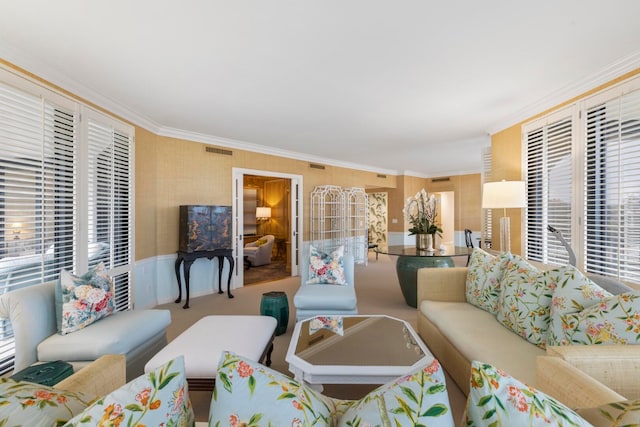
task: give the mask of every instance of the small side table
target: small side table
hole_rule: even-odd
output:
[[[178,251],[178,255],[175,264],[175,272],[177,280],[179,293],[178,298],[174,301],[177,303],[181,302],[182,296],[182,290],[180,272],[180,265],[184,262],[184,272],[185,282],[186,300],[183,309],[189,308],[189,296],[190,270],[191,266],[196,259],[201,258],[206,258],[210,260],[214,258],[218,259],[218,263],[219,294],[223,294],[222,287],[222,279],[223,263],[226,258],[229,262],[230,266],[227,283],[227,288],[228,298],[234,298],[230,291],[230,284],[235,263],[232,254],[232,249],[218,249],[214,250],[198,251],[192,252]]]
[[[262,296],[260,308],[261,315],[264,315],[274,317],[278,323],[275,332],[276,336],[286,333],[289,317],[289,309],[287,296],[285,292],[279,291],[270,291],[272,292],[263,293]]]

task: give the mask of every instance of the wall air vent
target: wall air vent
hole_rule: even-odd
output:
[[[440,178],[435,178],[431,179],[431,182],[445,182],[450,181],[450,177],[438,177]]]
[[[377,177],[380,178],[385,178],[386,180],[387,176],[388,175],[381,174],[377,174]]]
[[[233,153],[231,150],[223,149],[215,147],[209,146],[205,146],[205,152],[209,153],[227,155],[231,156]]]
[[[325,166],[320,164],[310,163],[309,166],[310,168],[324,170],[325,168]]]

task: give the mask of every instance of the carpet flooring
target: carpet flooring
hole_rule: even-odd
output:
[[[233,291],[235,298],[230,299],[224,294],[213,294],[190,299],[190,309],[183,309],[181,304],[170,303],[156,307],[170,309],[172,318],[172,322],[167,331],[168,340],[172,340],[191,325],[204,316],[218,314],[259,314],[262,294],[273,291],[284,291],[288,297],[289,311],[289,319],[287,331],[283,334],[275,337],[271,368],[291,377],[285,358],[295,323],[295,307],[293,307],[293,297],[300,284],[300,277],[289,277],[279,280],[269,281],[250,286],[244,286]],[[370,253],[368,265],[355,265],[355,282],[359,314],[384,314],[407,321],[413,328],[417,329],[417,317],[416,310],[406,304],[400,290],[395,270],[396,258],[381,254],[376,261],[374,253]],[[366,385],[326,385],[324,391],[326,395],[346,399],[358,399],[376,386]],[[452,412],[454,417],[455,425],[459,425],[466,399],[452,380],[448,379],[447,383]],[[190,393],[198,421],[207,421],[211,392],[194,391]],[[206,342],[202,342],[202,351],[206,351]],[[381,345],[384,345],[384,337],[381,337]]]
[[[244,284],[247,285],[272,281],[283,279],[290,276],[290,272],[286,272],[286,262],[282,259],[273,259],[270,264],[250,268],[244,270]]]

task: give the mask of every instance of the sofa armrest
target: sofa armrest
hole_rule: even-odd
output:
[[[119,354],[111,354],[102,356],[55,385],[55,388],[62,390],[87,393],[99,397],[103,396],[113,391],[126,383],[126,360],[125,355]]]
[[[459,302],[466,302],[466,297],[465,290],[467,271],[467,267],[454,267],[450,268],[422,268],[418,270],[417,277],[417,295],[418,307],[420,306],[420,302],[424,300],[440,301]]]
[[[550,356],[537,356],[536,361],[536,388],[550,396],[555,398],[572,409],[596,407],[608,403],[626,400],[626,398],[612,390],[586,373],[572,365],[562,358]]]
[[[640,345],[573,345],[569,346],[548,346],[547,355],[562,359],[601,383],[628,399],[640,399]]]

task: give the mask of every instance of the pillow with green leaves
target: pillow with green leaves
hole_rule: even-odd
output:
[[[512,257],[510,253],[501,253],[497,256],[492,255],[479,248],[475,248],[471,255],[467,269],[467,274],[465,286],[466,301],[475,306],[496,315],[498,308],[501,287],[501,280],[509,261]]]
[[[494,426],[542,427],[557,426],[591,426],[591,424],[583,419],[573,411],[555,399],[527,385],[512,377],[505,372],[491,365],[473,360],[470,381],[470,389],[463,424],[467,427]]]
[[[18,381],[7,378],[0,378],[0,426],[28,426],[32,427],[61,425],[85,409],[96,397],[85,394],[59,390],[52,387],[28,382]]]
[[[189,396],[184,365],[184,356],[179,356],[152,371],[133,380],[116,390],[101,398],[68,422],[65,426],[84,426],[88,427],[99,426],[192,426],[195,422],[195,417]]]

